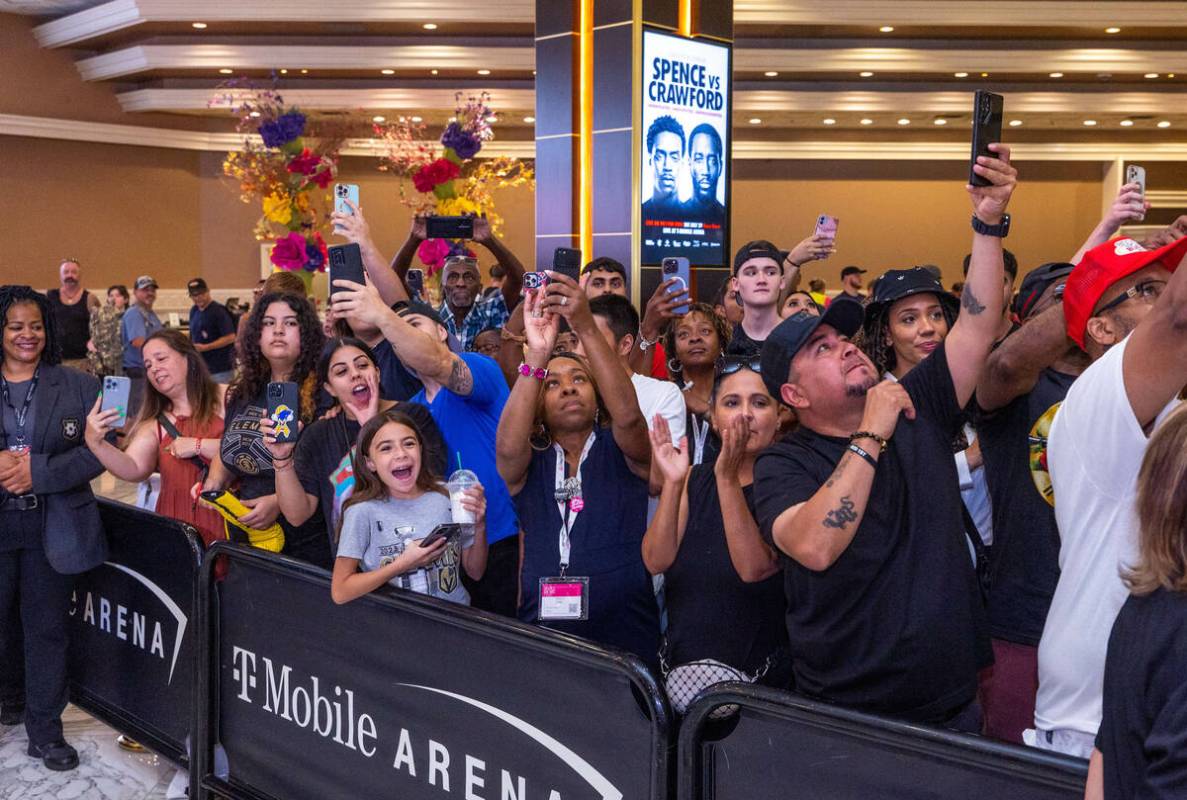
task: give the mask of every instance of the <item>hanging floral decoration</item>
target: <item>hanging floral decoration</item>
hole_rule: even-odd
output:
[[[276,269],[309,273],[326,271],[327,248],[322,233],[327,230],[331,200],[327,187],[336,179],[340,150],[348,132],[349,120],[336,121],[311,117],[286,103],[275,87],[261,88],[240,79],[220,85],[209,106],[228,109],[238,117],[237,132],[244,136],[242,150],[228,153],[223,164],[223,174],[237,183],[243,203],[260,203],[262,214],[253,231],[258,241],[273,241],[270,259]]]
[[[499,235],[504,219],[495,211],[493,192],[500,189],[534,185],[534,173],[530,162],[514,158],[502,157],[481,160],[477,158],[485,142],[493,138],[492,124],[497,118],[489,103],[489,93],[465,98],[460,92],[455,95],[457,103],[455,113],[437,142],[426,141],[426,125],[406,117],[374,126],[375,133],[383,140],[383,153],[380,169],[410,180],[416,194],[408,193],[405,182],[400,183],[401,200],[417,214],[434,214],[444,216],[478,215],[487,217],[492,233]],[[429,239],[422,242],[416,254],[431,277],[439,273],[448,255],[473,254],[462,241]]]

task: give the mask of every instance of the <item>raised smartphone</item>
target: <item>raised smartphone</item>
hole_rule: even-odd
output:
[[[424,300],[424,274],[422,269],[411,268],[407,272],[405,278],[406,286],[413,300]]]
[[[1141,195],[1143,200],[1145,199],[1146,189],[1146,171],[1144,167],[1131,164],[1126,167],[1125,183],[1139,183]],[[1139,219],[1144,221],[1145,213]]]
[[[996,158],[996,154],[988,149],[989,144],[1001,142],[1004,107],[1004,97],[984,90],[977,90],[974,97],[973,122],[969,176],[969,184],[982,187],[991,185],[991,181],[976,174],[973,168],[979,156]]]
[[[580,272],[582,255],[579,249],[559,247],[554,250],[552,270],[573,280],[578,282]]]
[[[329,276],[330,280],[330,295],[346,289],[334,285],[334,280],[348,280],[360,284],[365,284],[365,272],[362,260],[360,246],[355,243],[336,245],[328,247],[330,266]]]
[[[270,382],[266,388],[267,416],[275,425],[275,436],[278,443],[293,443],[298,439],[299,397],[299,386],[293,382]]]
[[[661,262],[662,281],[666,281],[671,278],[677,278],[677,284],[670,289],[668,293],[673,294],[687,288],[691,294],[690,273],[690,263],[687,257],[664,257]],[[672,308],[672,312],[682,316],[688,312],[690,306],[686,303]]]
[[[130,392],[131,379],[124,376],[104,376],[103,381],[102,397],[100,411],[105,411],[117,408],[120,412],[120,416],[115,427],[123,427],[127,421],[128,407]]]
[[[427,239],[473,239],[473,218],[462,216],[427,216],[425,220]]]
[[[822,214],[818,216],[813,236],[819,236],[823,235],[833,239],[835,239],[839,222],[838,218],[826,214]]]
[[[359,186],[354,184],[335,184],[334,189],[334,212],[350,215],[354,213],[346,202],[349,201],[357,208],[359,204]]]

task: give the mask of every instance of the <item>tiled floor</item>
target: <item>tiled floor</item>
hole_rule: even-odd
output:
[[[63,716],[65,739],[79,751],[80,765],[78,769],[66,772],[54,772],[45,768],[40,761],[26,755],[27,739],[23,726],[9,727],[0,726],[0,800],[161,800],[166,797],[166,790],[176,770],[172,764],[148,752],[133,754],[120,749],[116,743],[117,732],[73,706],[69,706]],[[136,486],[116,479],[106,473],[91,484],[97,494],[131,504],[136,502]]]

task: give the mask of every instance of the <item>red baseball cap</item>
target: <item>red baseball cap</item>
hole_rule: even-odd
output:
[[[1088,251],[1068,277],[1063,296],[1063,305],[1068,335],[1083,349],[1086,335],[1087,323],[1100,299],[1114,283],[1158,261],[1173,273],[1187,252],[1187,236],[1157,250],[1147,250],[1134,240],[1122,237],[1107,242]]]

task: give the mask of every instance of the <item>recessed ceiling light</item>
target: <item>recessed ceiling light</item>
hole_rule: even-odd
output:
[[[1171,126],[1171,122],[1167,120],[1162,120],[1157,123],[1157,128],[1168,128]]]
[[[491,74],[491,70],[487,69],[479,69],[478,71],[477,69],[477,74],[482,75],[489,75]]]
[[[836,125],[836,119],[829,117],[831,118],[826,118],[822,120],[822,124],[827,125]]]
[[[381,115],[377,115],[372,117],[372,121],[376,123],[381,123],[386,121],[385,117]]]
[[[413,116],[409,119],[414,123],[419,123],[423,121],[423,118],[419,116]]]
[[[1116,34],[1122,31],[1120,27],[1110,27],[1105,29],[1105,33],[1110,34]]]
[[[1134,125],[1134,121],[1129,119],[1124,119],[1126,120],[1121,120],[1119,124],[1124,127],[1130,127]]]
[[[432,75],[437,75],[439,74],[439,70],[437,69],[433,69],[430,71]]]
[[[986,78],[984,77],[989,77],[989,73],[987,72],[984,72],[980,73],[981,77]]]
[[[911,120],[907,118],[901,118],[897,120],[897,124],[901,126],[910,125]]]
[[[1092,127],[1097,125],[1097,121],[1092,119],[1087,119],[1082,122],[1084,126]]]
[[[206,29],[208,27],[207,23],[201,22],[194,22],[190,24],[192,28],[200,30]]]
[[[280,70],[280,74],[286,74],[288,73],[288,69],[287,68],[283,68],[281,69]]]
[[[1054,79],[1061,78],[1065,75],[1061,72],[1053,72],[1049,74],[1049,77]]]
[[[383,69],[381,70],[381,74],[386,75],[392,75],[396,74],[394,69],[387,68],[389,69]]]
[[[300,70],[301,74],[308,74],[309,72],[309,70],[304,68]]]
[[[217,71],[221,74],[232,74],[233,70],[229,68],[222,68]]]
[[[947,124],[947,120],[943,118],[938,118],[933,121],[936,126],[942,126]]]
[[[524,123],[531,124],[535,122],[535,117],[533,116],[526,116],[522,119]]]
[[[863,125],[871,125],[873,124],[873,120],[868,118],[864,118],[860,120],[860,124]]]
[[[874,73],[870,71],[864,71],[859,73],[860,77],[866,78],[871,77],[875,74]]]
[[[779,73],[776,71],[767,71],[763,74],[767,77],[774,77],[778,76]]]
[[[1023,120],[1015,119],[1009,122],[1009,127],[1017,127],[1022,126],[1023,122],[1021,121]]]
[[[884,33],[889,33],[894,31],[896,29],[892,26],[887,25],[885,26],[881,26],[879,30]]]
[[[954,72],[954,77],[959,78],[967,78],[969,73],[965,72],[956,72],[955,74]]]
[[[1147,73],[1143,76],[1147,79],[1155,79],[1159,77],[1159,73]]]
[[[755,124],[753,125],[761,124],[762,122],[761,118],[760,118],[754,117],[756,118],[751,118],[748,120],[749,124]]]
[[[1175,73],[1168,73],[1166,77],[1169,78],[1175,78]]]
[[[426,23],[422,25],[422,29],[429,30],[435,30],[439,27],[434,23]]]

